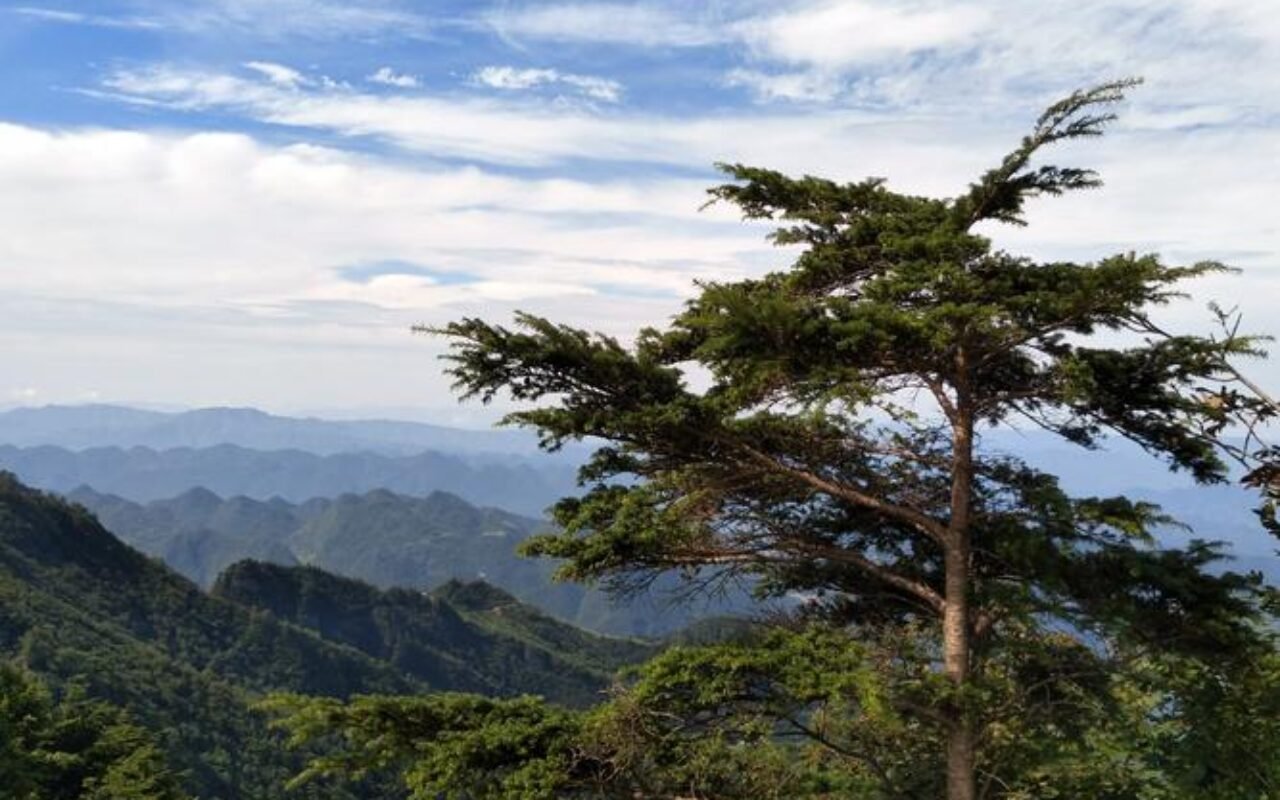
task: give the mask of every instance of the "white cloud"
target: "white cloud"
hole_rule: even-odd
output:
[[[368,82],[407,89],[420,87],[421,82],[416,76],[397,72],[387,66],[383,66],[365,78]]]
[[[245,62],[245,67],[266,77],[271,83],[288,88],[296,88],[308,82],[301,72],[289,67],[275,63],[258,61]]]
[[[1118,75],[1144,73],[1148,78],[1110,136],[1054,154],[1054,162],[1100,168],[1105,190],[1033,203],[1029,229],[992,229],[999,245],[1041,257],[1086,259],[1127,249],[1164,251],[1174,260],[1216,257],[1247,267],[1245,276],[1205,281],[1178,314],[1198,321],[1209,296],[1241,307],[1264,328],[1280,295],[1280,233],[1271,210],[1280,172],[1275,75],[1280,73],[1280,13],[1247,0],[998,0],[859,2],[706,3],[733,12],[718,22],[691,4],[522,7],[485,18],[517,40],[727,49],[688,68],[724,70],[719,79],[781,104],[767,108],[708,104],[678,113],[615,105],[555,102],[545,95],[588,89],[568,80],[573,46],[556,50],[557,69],[486,68],[473,81],[503,91],[393,92],[344,85],[266,62],[234,72],[156,66],[112,73],[104,88],[130,102],[192,112],[185,124],[200,125],[205,111],[273,127],[271,139],[374,140],[397,150],[388,160],[304,144],[281,148],[235,134],[162,135],[143,132],[0,127],[0,263],[20,267],[0,272],[0,371],[53,397],[74,397],[88,382],[114,398],[158,369],[171,370],[187,386],[222,390],[246,367],[264,375],[256,398],[325,396],[330,403],[360,403],[356,388],[404,405],[445,389],[436,377],[392,382],[410,356],[433,376],[425,343],[404,336],[407,324],[475,313],[501,320],[516,306],[621,335],[672,313],[695,279],[735,278],[786,262],[789,254],[764,247],[759,226],[740,226],[725,208],[697,214],[711,161],[730,160],[847,179],[883,174],[895,189],[938,195],[955,192],[1015,143],[1040,106],[1068,89]],[[410,266],[358,281],[343,278],[341,267],[398,260]],[[591,180],[504,177],[505,167],[538,167],[537,175],[571,174],[589,160]],[[52,346],[76,360],[74,386],[47,366]],[[356,36],[401,35],[384,22],[367,20]],[[124,363],[121,341],[145,356],[146,368]],[[86,326],[116,345],[82,342]],[[266,4],[243,1],[238,7],[271,16]],[[187,362],[199,351],[208,376]],[[969,21],[949,31],[942,17]],[[499,168],[449,166],[460,160]],[[65,320],[84,320],[74,336]]]
[[[94,13],[36,6],[16,7],[11,12],[32,19],[53,23],[173,32],[221,38],[230,35],[263,40],[278,40],[290,38],[329,39],[426,37],[438,23],[402,0],[362,0],[359,4],[335,0],[202,0],[186,3],[175,3],[170,0],[123,0],[122,6],[130,11],[115,14]]]
[[[702,46],[724,41],[724,35],[710,19],[690,17],[687,13],[689,6],[676,6],[669,8],[651,3],[585,3],[558,3],[499,9],[488,13],[483,17],[501,37],[516,40],[527,38],[536,40],[672,47]]]
[[[203,0],[199,2],[175,3],[170,0],[131,0],[131,4],[166,29],[204,36],[222,37],[231,34],[248,38],[272,40],[291,38],[306,38],[322,40],[417,37],[430,34],[433,26],[430,19],[413,8],[412,4],[395,0],[362,0],[358,3],[341,0]]]
[[[1273,75],[1280,74],[1280,11],[1274,3],[1255,0],[941,0],[794,0],[701,4],[652,1],[634,3],[588,2],[517,6],[485,17],[498,30],[518,39],[640,47],[717,46],[731,59],[722,81],[749,89],[761,100],[822,102],[896,109],[924,108],[954,116],[979,108],[1005,110],[1039,105],[1067,89],[1136,74],[1149,78],[1139,103],[1176,107],[1170,123],[1188,106],[1214,104],[1231,121],[1279,111]]]
[[[739,86],[747,88],[761,101],[781,100],[807,102],[828,102],[842,94],[846,87],[846,82],[837,75],[825,72],[811,71],[776,73],[771,74],[737,67],[727,74],[725,81],[727,86]]]
[[[13,190],[0,197],[0,262],[24,265],[0,277],[0,288],[12,296],[105,297],[158,309],[190,306],[297,313],[297,303],[341,300],[388,308],[430,308],[603,292],[663,288],[674,298],[697,276],[740,274],[734,253],[762,247],[755,235],[724,216],[697,213],[701,182],[636,181],[603,183],[500,177],[472,168],[416,170],[312,146],[269,148],[239,134],[207,133],[174,138],[126,131],[88,131],[56,134],[20,126],[0,125],[0,179]],[[475,277],[443,283],[418,275],[382,275],[363,282],[342,279],[342,266],[394,259]]]
[[[149,70],[114,72],[104,83],[111,90],[134,101],[180,109],[232,111],[261,122],[383,139],[407,150],[434,158],[456,158],[519,166],[545,166],[570,159],[675,165],[706,171],[715,161],[746,161],[794,171],[819,169],[828,174],[857,178],[881,163],[895,163],[908,151],[921,167],[909,177],[913,190],[949,192],[997,154],[971,150],[957,161],[918,140],[926,132],[917,116],[903,115],[889,121],[876,114],[853,111],[830,111],[808,114],[740,112],[681,118],[641,113],[598,114],[582,108],[475,97],[364,94],[356,91],[288,90],[268,82],[248,80],[231,75],[158,67]],[[970,120],[954,120],[951,138],[976,144],[977,131]],[[846,143],[856,137],[864,146],[852,152]],[[1010,137],[1022,131],[1011,128]]]
[[[951,3],[886,2],[882,0],[822,0],[764,16],[747,18],[734,25],[735,33],[748,45],[767,58],[785,63],[810,65],[828,69],[838,69],[943,47],[972,44],[977,36],[986,33],[990,23],[987,14],[976,5]]]
[[[472,77],[473,82],[494,88],[508,90],[521,90],[556,84],[572,87],[591,99],[613,103],[620,99],[623,87],[616,81],[594,76],[564,73],[554,69],[542,68],[518,68],[507,66],[486,66],[476,71]]]
[[[414,322],[441,323],[468,313],[507,319],[517,307],[622,335],[677,311],[693,280],[742,277],[752,260],[742,254],[770,255],[758,233],[723,213],[699,213],[703,180],[639,179],[603,182],[505,177],[469,167],[423,169],[308,145],[268,146],[244,135],[213,132],[178,136],[114,130],[51,131],[0,123],[0,263],[15,267],[0,271],[0,373],[42,388],[42,399],[74,401],[88,384],[108,398],[159,397],[193,404],[231,395],[237,402],[303,404],[323,396],[328,403],[408,405],[449,393],[431,357],[438,345],[407,333]],[[394,259],[458,279],[391,273],[364,281],[344,279],[345,267]]]

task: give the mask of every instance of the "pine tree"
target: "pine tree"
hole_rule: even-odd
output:
[[[63,697],[57,699],[39,679],[16,664],[6,661],[0,663],[0,786],[4,786],[4,797],[16,800],[179,800],[187,796],[180,786],[179,776],[169,768],[152,734],[134,724],[121,709],[103,702],[89,700],[75,686]]]
[[[996,249],[982,230],[993,224],[1021,225],[1028,200],[1099,186],[1095,172],[1033,163],[1055,142],[1100,136],[1133,81],[1120,81],[1073,94],[1049,107],[1015,149],[956,198],[931,198],[893,192],[881,178],[846,184],[740,165],[721,165],[732,181],[711,190],[711,200],[736,205],[748,219],[776,221],[775,244],[801,248],[790,270],[736,283],[708,283],[667,328],[642,330],[633,345],[523,314],[513,329],[473,317],[433,330],[452,339],[451,370],[463,395],[489,401],[503,391],[529,406],[506,421],[539,430],[546,448],[585,438],[603,442],[583,469],[584,496],[562,500],[552,510],[560,532],[533,540],[526,552],[565,560],[562,577],[628,586],[668,569],[713,579],[744,575],[762,593],[804,593],[823,613],[854,631],[913,623],[933,632],[937,649],[928,655],[949,686],[930,713],[944,727],[947,798],[973,800],[984,716],[980,685],[986,656],[1019,631],[1051,628],[1108,632],[1182,652],[1210,652],[1248,636],[1249,581],[1204,574],[1215,550],[1199,541],[1180,551],[1156,548],[1152,532],[1169,521],[1150,505],[1121,498],[1071,498],[1052,477],[979,445],[985,431],[1018,424],[1034,425],[1087,448],[1112,435],[1126,438],[1203,482],[1221,480],[1225,470],[1205,429],[1204,388],[1221,362],[1221,341],[1159,333],[1149,313],[1176,296],[1183,281],[1223,269],[1220,264],[1167,265],[1158,255],[1118,254],[1090,263],[1040,262]],[[709,389],[691,389],[683,366],[692,361],[711,375]]]

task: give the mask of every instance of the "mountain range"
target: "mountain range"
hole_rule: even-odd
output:
[[[387,455],[411,455],[426,451],[446,452],[460,456],[505,458],[539,455],[536,438],[522,430],[469,430],[414,422],[390,420],[335,420],[278,416],[257,409],[218,407],[169,412],[102,404],[22,407],[0,412],[0,442],[21,446],[52,445],[73,449],[144,446],[152,449],[203,448],[227,443],[254,450],[299,450],[320,455],[355,452],[372,452]]]
[[[409,422],[296,419],[249,409],[213,408],[182,412],[161,412],[106,405],[22,408],[0,413],[0,469],[9,469],[34,486],[67,493],[83,486],[139,504],[174,498],[200,487],[221,497],[305,506],[315,499],[385,490],[406,496],[426,497],[441,490],[477,506],[498,508],[534,519],[559,498],[576,493],[575,469],[584,447],[557,454],[537,453],[532,436],[518,431],[468,431]],[[1280,558],[1252,512],[1258,498],[1237,485],[1197,486],[1131,444],[1117,440],[1091,452],[1034,431],[983,432],[982,447],[1012,454],[1058,476],[1074,494],[1104,496],[1119,494],[1155,502],[1192,530],[1170,529],[1165,538],[1175,545],[1191,536],[1227,542],[1235,569],[1257,569],[1280,582]],[[276,563],[318,563],[319,554],[255,531],[269,517],[252,508],[256,520],[221,526],[170,525],[146,541],[138,525],[113,517],[117,531],[206,586],[226,564],[246,556]],[[344,558],[319,564],[386,586],[402,583],[420,587],[423,574],[436,581],[505,571],[510,549],[497,549],[492,564],[462,561],[444,573],[423,564],[452,558],[447,552],[433,559],[419,552],[402,565],[398,548],[416,540],[411,531],[389,536],[369,528],[388,524],[388,516],[345,515],[354,530],[338,538],[352,546]],[[589,615],[578,610],[579,596],[560,589],[530,591],[530,566],[523,565],[503,585],[523,598],[537,598],[549,612],[598,629],[659,634],[685,623],[682,617],[665,626],[645,622],[669,613],[661,603],[619,627],[604,603],[591,602]],[[438,547],[446,540],[428,537]]]
[[[283,781],[297,764],[250,706],[265,691],[285,691],[342,697],[358,693],[478,690],[499,696],[535,691],[559,703],[582,705],[598,697],[616,668],[653,653],[652,645],[596,636],[570,628],[488,585],[454,582],[431,594],[407,590],[386,591],[310,568],[241,563],[226,571],[209,593],[115,538],[83,507],[24,486],[11,475],[0,473],[0,656],[21,661],[56,686],[79,685],[92,696],[121,705],[159,736],[173,764],[186,772],[191,790],[204,798],[256,800],[284,796]],[[343,791],[320,789],[307,798],[347,798]]]
[[[491,508],[479,508],[443,491],[416,498],[382,490],[292,504],[278,498],[264,502],[241,496],[224,499],[205,489],[193,489],[175,497],[143,504],[81,486],[66,496],[93,511],[110,530],[135,547],[162,560],[197,583],[210,587],[222,571],[239,560],[254,559],[282,565],[305,564],[388,588],[433,589],[449,581],[483,579],[561,619],[597,631],[624,635],[661,636],[686,625],[692,617],[730,610],[731,604],[680,606],[664,603],[659,592],[617,603],[598,590],[552,581],[554,562],[517,556],[516,546],[527,537],[546,528],[542,521]]]
[[[472,463],[461,457],[430,451],[408,456],[392,456],[369,452],[322,455],[295,450],[258,451],[227,443],[203,448],[156,450],[142,446],[93,448],[79,451],[48,445],[25,447],[0,444],[0,469],[11,471],[33,486],[62,493],[83,485],[141,502],[170,497],[199,486],[225,496],[241,495],[262,500],[278,497],[298,503],[312,498],[383,489],[422,496],[436,490],[450,492],[476,504],[498,506],[518,513],[538,515],[559,498],[575,492],[575,467],[559,461],[533,462],[514,457],[507,462]]]

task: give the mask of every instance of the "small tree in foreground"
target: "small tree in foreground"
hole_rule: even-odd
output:
[[[629,587],[666,570],[707,577],[741,576],[762,595],[806,597],[803,615],[837,633],[697,657],[681,650],[651,668],[638,687],[600,713],[615,720],[632,701],[664,708],[642,757],[621,744],[599,753],[559,725],[550,763],[517,746],[501,760],[525,752],[529,780],[561,775],[548,786],[598,786],[670,754],[662,773],[695,786],[690,770],[737,764],[748,741],[763,755],[789,735],[799,735],[845,764],[860,764],[854,787],[810,764],[815,796],[934,796],[942,783],[948,798],[1046,796],[1035,786],[1069,785],[1076,765],[1139,746],[1124,723],[1167,712],[1164,701],[1107,682],[1103,653],[1125,657],[1132,676],[1167,659],[1213,659],[1252,642],[1250,579],[1204,572],[1217,553],[1202,541],[1179,550],[1157,548],[1154,533],[1169,521],[1150,505],[1121,498],[1070,498],[1051,476],[980,447],[983,431],[1028,422],[1087,448],[1108,434],[1122,436],[1206,483],[1225,475],[1207,430],[1203,390],[1221,378],[1222,341],[1158,333],[1148,317],[1189,279],[1224,268],[1214,262],[1172,267],[1154,255],[1120,254],[1091,263],[1041,262],[1000,251],[976,228],[985,223],[1021,224],[1028,199],[1098,186],[1094,172],[1032,163],[1052,143],[1100,135],[1131,81],[1075,93],[1048,108],[1016,149],[957,197],[940,199],[893,193],[880,178],[846,184],[737,165],[723,166],[734,182],[710,190],[714,201],[733,203],[750,219],[777,221],[774,243],[803,248],[791,269],[755,280],[707,284],[665,330],[646,329],[631,348],[609,338],[522,314],[515,329],[469,318],[435,331],[453,339],[452,372],[465,396],[489,400],[502,392],[536,406],[506,419],[538,430],[547,448],[584,437],[603,442],[580,473],[586,492],[553,507],[559,532],[530,541],[527,553],[563,559],[562,577]],[[465,763],[457,730],[432,723],[418,729],[423,747]],[[1091,796],[1137,796],[1102,771]],[[823,667],[781,675],[771,650]],[[699,364],[712,378],[705,392],[690,388],[681,365]],[[1092,729],[1053,714],[1063,705],[1091,709]],[[331,708],[329,722],[350,729],[351,714],[376,708]],[[474,796],[521,796],[496,784]],[[922,771],[940,748],[932,785]],[[594,742],[612,739],[578,720]],[[1138,712],[1108,716],[1107,703]],[[489,723],[472,715],[473,733]],[[733,767],[728,782],[750,773]]]

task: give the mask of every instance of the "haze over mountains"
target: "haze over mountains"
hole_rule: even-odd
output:
[[[535,438],[523,431],[503,429],[469,430],[413,422],[386,420],[333,420],[279,416],[250,408],[205,408],[186,411],[166,412],[103,404],[67,406],[22,407],[0,412],[0,442],[20,446],[51,445],[78,450],[97,447],[202,448],[226,444],[260,450],[299,450],[319,455],[356,452],[372,452],[387,455],[412,455],[427,451],[447,452],[457,456],[495,456],[506,459],[516,456],[539,455]]]
[[[397,421],[344,421],[280,417],[252,409],[214,408],[180,412],[161,412],[106,405],[17,408],[0,414],[0,469],[10,469],[35,487],[66,492],[83,484],[139,502],[167,498],[199,486],[225,496],[241,495],[266,500],[276,495],[295,502],[383,488],[421,496],[437,490],[453,493],[471,502],[539,516],[550,503],[574,490],[576,465],[581,449],[551,455],[537,450],[536,440],[525,432],[504,430],[476,431]]]
[[[536,529],[545,510],[559,498],[577,492],[574,469],[586,450],[582,445],[554,455],[538,451],[532,434],[511,430],[471,431],[413,422],[298,419],[247,409],[214,408],[180,412],[162,412],[107,405],[18,408],[0,414],[0,465],[35,487],[70,493],[102,515],[112,530],[206,586],[224,567],[244,557],[280,564],[314,564],[385,587],[400,585],[428,588],[449,579],[489,575],[499,585],[555,615],[601,631],[663,634],[686,622],[691,612],[674,611],[665,603],[621,616],[581,587],[547,587],[552,565],[515,558],[513,546]],[[985,436],[984,445],[1025,457],[1031,464],[1059,475],[1069,490],[1086,495],[1125,494],[1158,502],[1193,531],[1169,530],[1169,541],[1185,541],[1189,536],[1230,542],[1234,569],[1258,569],[1280,581],[1280,558],[1251,511],[1255,498],[1237,486],[1198,487],[1131,445],[1117,443],[1100,452],[1087,452],[1036,432]],[[476,515],[499,515],[508,512],[509,536],[500,543]],[[470,510],[452,515],[443,511],[447,503],[442,492]]]
[[[224,497],[241,495],[263,500],[280,497],[293,502],[382,489],[413,495],[445,490],[475,504],[498,507],[529,515],[540,515],[555,499],[575,492],[574,467],[557,460],[534,463],[517,457],[474,463],[462,457],[430,451],[408,456],[391,456],[368,452],[321,455],[295,450],[255,450],[228,444],[157,451],[146,447],[97,447],[79,451],[53,446],[16,447],[0,443],[0,468],[12,471],[34,486],[64,493],[82,485],[142,502],[172,497],[193,488],[205,488]]]
[[[575,584],[553,583],[554,562],[517,556],[518,543],[547,527],[542,521],[491,508],[478,508],[451,494],[436,491],[424,497],[411,497],[383,490],[291,504],[281,499],[261,501],[241,496],[224,499],[201,487],[172,498],[141,504],[81,486],[66,497],[85,506],[122,540],[161,559],[191,580],[210,587],[228,566],[248,558],[280,565],[306,564],[385,588],[433,589],[453,580],[485,580],[567,622],[604,633],[652,636],[669,634],[709,608],[704,605],[672,607],[650,597],[617,604],[601,592]]]

